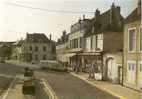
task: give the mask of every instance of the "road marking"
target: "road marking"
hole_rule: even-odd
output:
[[[4,74],[0,74],[0,77],[12,78],[15,76],[13,76]]]
[[[17,78],[17,76],[15,76],[15,77],[9,86],[7,90],[2,98],[2,99],[6,99],[9,93],[9,92],[14,84]]]
[[[128,99],[126,98],[125,97],[113,92],[114,91],[111,91],[105,88],[101,88],[95,84],[94,83],[82,78],[79,76],[73,73],[69,73],[75,77],[76,77],[80,79],[93,86],[97,87],[97,88],[107,92],[110,93],[110,94],[115,96],[121,99]]]
[[[48,83],[48,82],[45,81],[45,79],[42,79],[42,82],[46,89],[47,93],[51,99],[58,99],[57,95],[55,93],[51,87]]]

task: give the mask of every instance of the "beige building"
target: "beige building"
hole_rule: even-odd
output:
[[[51,36],[50,34],[50,39],[47,38],[45,34],[37,33],[35,33],[31,34],[27,33],[26,37],[21,43],[21,44],[18,43],[14,50],[18,52],[13,52],[18,54],[16,54],[17,59],[24,61],[35,63],[39,62],[41,60],[51,60],[56,58],[55,49],[55,42],[51,40]]]
[[[84,19],[79,19],[79,21],[71,26],[71,31],[70,29],[71,34],[70,32],[68,40],[69,42],[69,49],[68,53],[70,53],[70,64],[76,66],[81,66],[79,67],[83,66],[82,61],[82,56],[79,54],[83,52],[85,45],[84,38],[84,34],[90,31],[91,29],[91,21],[90,19],[86,19],[84,15],[83,18]]]
[[[139,90],[142,89],[142,33],[141,16],[141,1],[139,0],[138,7],[126,18],[124,28],[124,57],[123,62],[124,60],[123,67],[124,65],[123,70],[124,75],[123,77],[123,81],[124,85],[129,87],[132,88]]]
[[[68,52],[69,48],[68,35],[67,33],[66,35],[66,31],[63,31],[63,33],[60,39],[59,38],[56,46],[56,51],[57,61],[61,62],[62,63],[68,63],[69,61]]]

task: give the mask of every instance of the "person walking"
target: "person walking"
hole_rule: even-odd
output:
[[[89,72],[88,80],[89,79],[91,79],[91,68],[92,70],[91,65],[89,61],[87,65]]]
[[[96,63],[94,61],[91,66],[92,70],[91,68],[92,75],[92,79],[95,79],[95,73],[96,69],[95,71],[96,67]]]

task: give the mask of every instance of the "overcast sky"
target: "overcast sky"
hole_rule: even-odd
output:
[[[49,34],[52,34],[52,39],[57,40],[61,35],[63,30],[67,30],[67,32],[70,32],[70,27],[73,23],[77,22],[80,17],[82,18],[82,15],[85,14],[86,18],[90,18],[94,17],[94,13],[91,12],[95,12],[96,8],[100,8],[101,13],[109,9],[113,1],[114,3],[115,1],[115,5],[119,5],[121,8],[121,12],[124,17],[126,17],[137,5],[137,0],[0,0],[0,41],[15,41],[21,38],[25,38],[27,32],[31,33],[35,32],[40,33],[45,33],[49,38]]]

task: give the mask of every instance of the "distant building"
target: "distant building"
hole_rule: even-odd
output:
[[[57,61],[61,62],[62,63],[67,64],[69,62],[69,58],[67,54],[69,49],[68,35],[65,30],[64,32],[63,30],[63,34],[62,35],[60,39],[59,37],[56,47],[56,51]]]
[[[50,34],[50,39],[47,38],[45,34],[37,33],[35,33],[31,34],[27,33],[26,38],[22,41],[17,43],[17,46],[15,48],[16,51],[14,53],[18,52],[17,53],[17,59],[19,59],[23,61],[32,62],[39,62],[41,60],[51,60],[56,58],[55,46],[55,42],[51,40],[51,36]]]
[[[124,53],[123,57],[124,55],[123,62],[124,60],[123,67],[124,65],[123,70],[123,75],[124,73],[123,79],[124,85],[129,87],[132,88],[139,90],[142,89],[142,33],[141,16],[141,0],[139,0],[138,5],[138,7],[129,15],[128,16],[125,20],[124,31]]]
[[[5,59],[10,59],[11,57],[12,51],[12,49],[13,45],[12,47],[13,43],[16,43],[14,42],[0,42],[0,57],[7,58]]]

